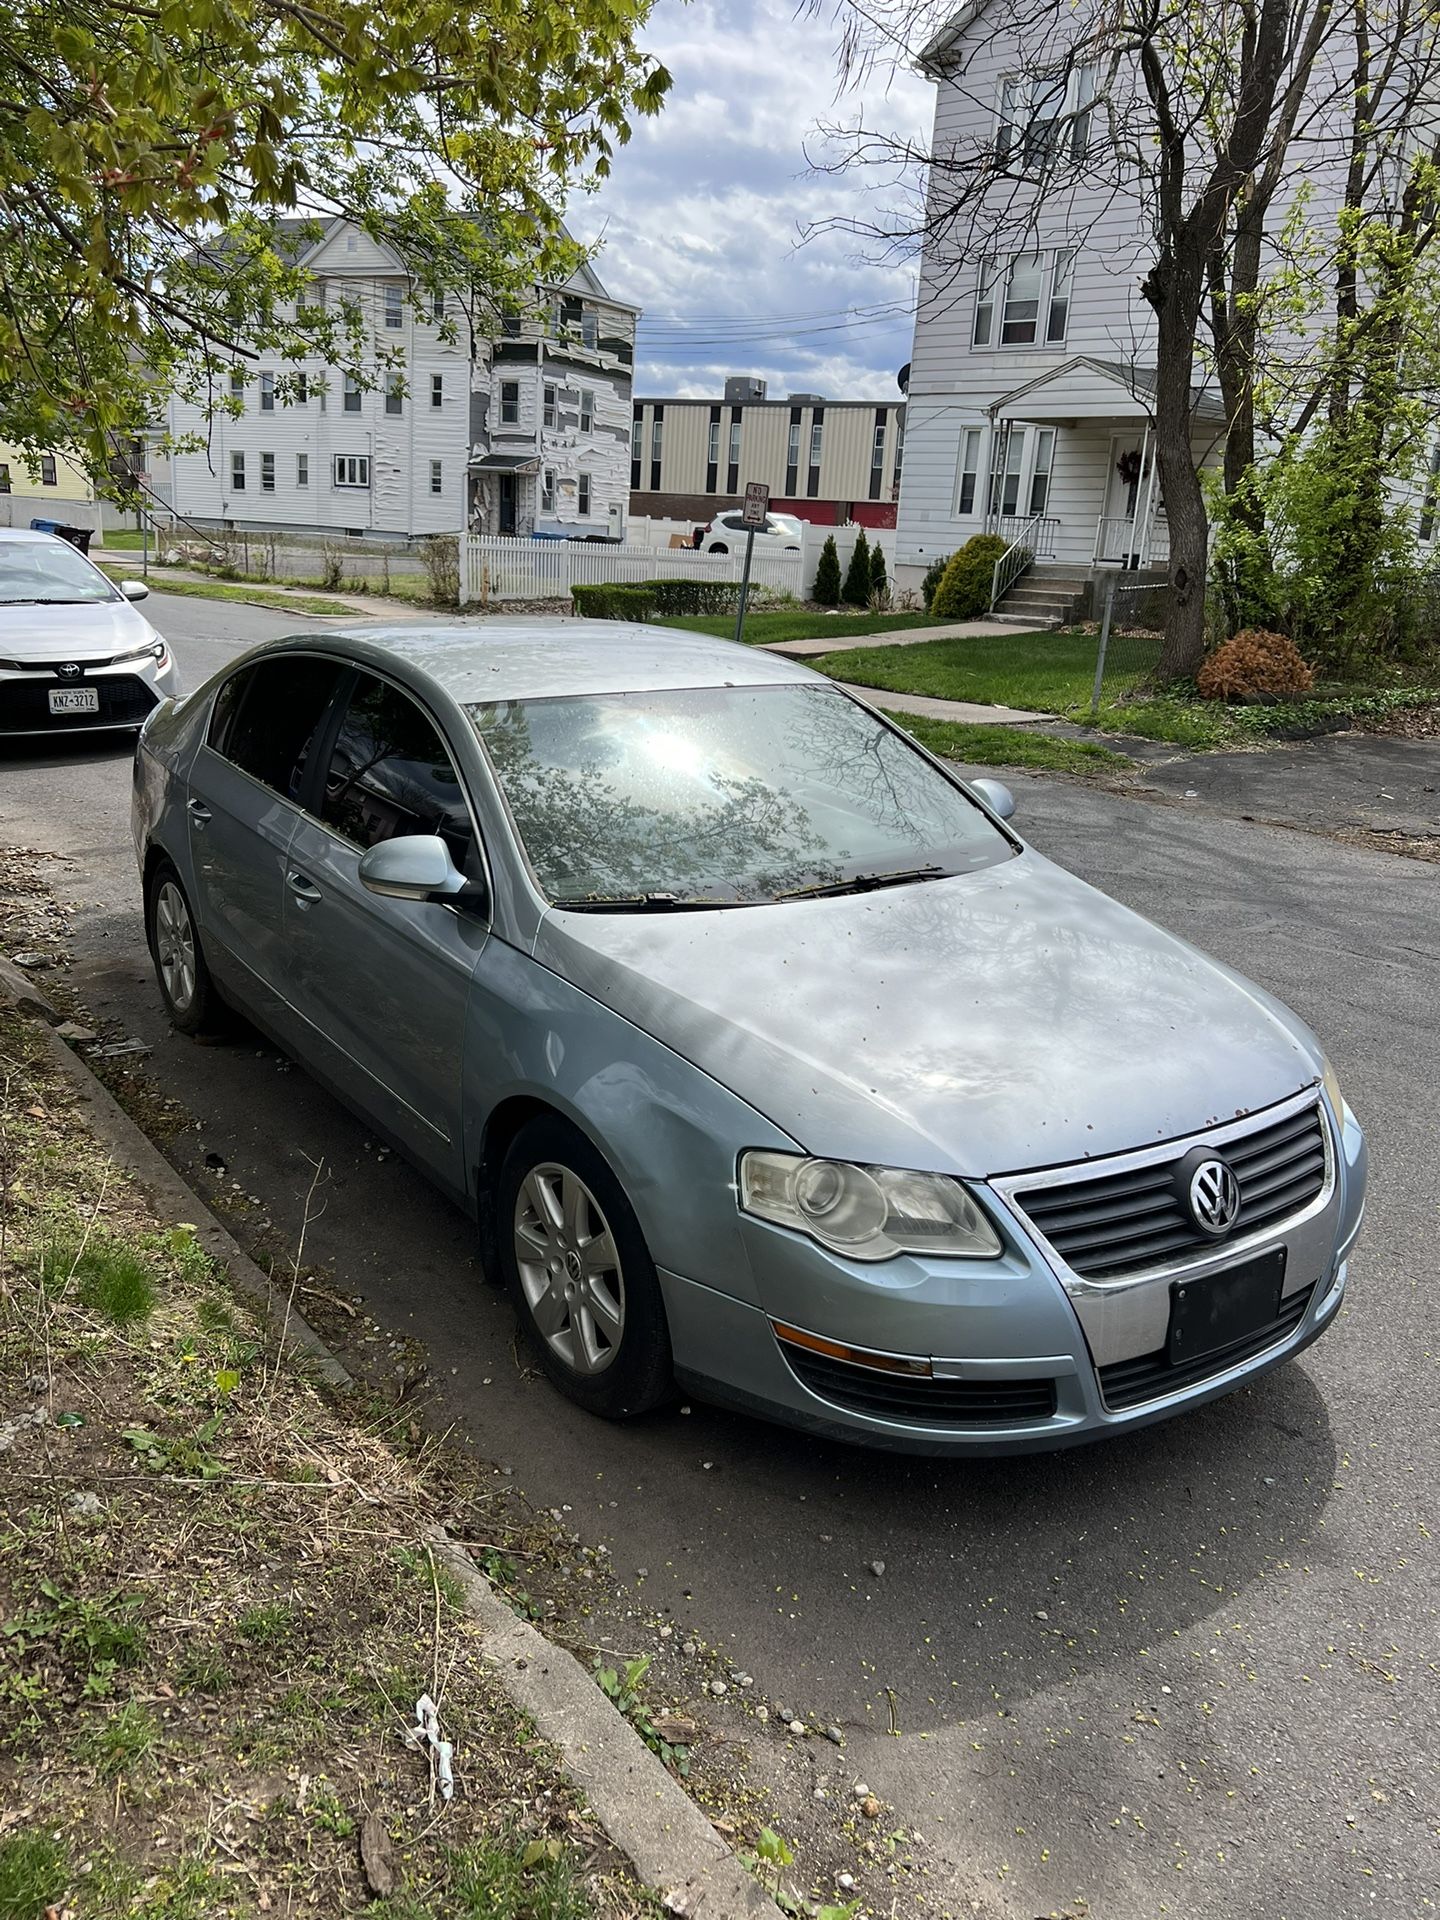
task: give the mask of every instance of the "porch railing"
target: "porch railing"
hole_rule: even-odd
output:
[[[993,567],[990,606],[992,612],[1008,590],[1037,557],[1053,555],[1056,520],[1041,513],[1026,517],[1000,516],[995,529],[1000,538],[1008,538],[1010,543]]]
[[[1163,519],[1157,519],[1146,533],[1141,524],[1132,518],[1102,516],[1098,523],[1094,557],[1095,563],[1112,564],[1135,568],[1166,563],[1169,555],[1168,527]]]

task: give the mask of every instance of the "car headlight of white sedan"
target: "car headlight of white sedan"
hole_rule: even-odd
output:
[[[740,1205],[753,1216],[800,1232],[828,1249],[857,1260],[882,1261],[904,1252],[984,1259],[998,1258],[1003,1249],[994,1228],[962,1184],[949,1176],[828,1160],[765,1150],[752,1150],[741,1156],[739,1172]]]

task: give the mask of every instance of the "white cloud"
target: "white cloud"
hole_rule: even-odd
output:
[[[895,393],[894,373],[910,356],[914,287],[909,269],[865,259],[863,243],[836,231],[802,235],[834,217],[868,217],[877,187],[859,176],[812,174],[806,158],[822,121],[855,115],[861,100],[836,94],[835,26],[808,14],[795,18],[791,0],[658,0],[643,42],[674,74],[674,86],[659,119],[641,126],[600,192],[570,207],[570,224],[580,239],[603,241],[597,268],[613,292],[644,307],[636,373],[636,393],[719,394],[726,373],[757,373],[771,381],[771,394],[814,390],[832,398],[883,398]],[[863,103],[871,118],[924,135],[933,109],[933,88],[911,73],[878,79]]]

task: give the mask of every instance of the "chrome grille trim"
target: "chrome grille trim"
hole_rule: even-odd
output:
[[[1073,1290],[1107,1291],[1234,1260],[1321,1212],[1333,1195],[1336,1177],[1334,1131],[1316,1086],[1258,1113],[1151,1148],[1053,1169],[993,1178],[988,1184],[1013,1210],[1022,1226],[1042,1244],[1063,1281]],[[1170,1168],[1195,1146],[1218,1148],[1235,1169],[1242,1186],[1241,1231],[1220,1241],[1201,1236],[1170,1198]],[[1128,1257],[1098,1261],[1087,1249],[1094,1246],[1129,1249]]]

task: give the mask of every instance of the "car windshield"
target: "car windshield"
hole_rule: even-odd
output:
[[[785,685],[652,691],[531,699],[467,709],[495,769],[532,869],[551,901],[579,908],[651,909],[762,904],[785,898],[913,883],[971,871],[1009,857],[1014,847],[968,796],[900,735],[851,698],[827,686]]]
[[[111,601],[121,597],[102,574],[70,544],[56,539],[30,539],[26,540],[0,540],[0,604],[91,603]]]

